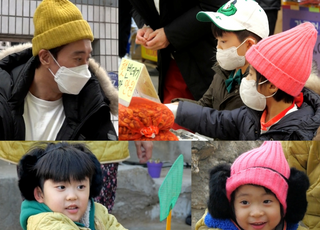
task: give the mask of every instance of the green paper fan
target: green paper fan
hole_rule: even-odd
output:
[[[158,192],[160,207],[160,221],[162,221],[168,217],[170,210],[172,210],[179,197],[181,191],[183,174],[183,155],[181,154],[176,160],[169,171],[160,187]]]

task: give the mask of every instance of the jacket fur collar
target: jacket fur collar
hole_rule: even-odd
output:
[[[113,115],[117,115],[118,113],[118,91],[113,85],[105,69],[98,63],[92,58],[90,58],[89,63],[89,65],[90,69],[97,78],[107,98],[109,99],[110,103],[110,110]],[[32,43],[24,43],[26,44],[21,44],[16,46],[10,47],[0,52],[0,60],[9,55],[15,53],[17,53],[24,50],[32,47]]]

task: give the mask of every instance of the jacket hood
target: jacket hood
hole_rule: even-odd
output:
[[[54,213],[53,212],[48,206],[43,203],[38,203],[40,202],[34,201],[24,200],[21,205],[20,222],[21,228],[22,226],[23,230],[27,230],[27,226],[28,220],[29,217],[35,215],[42,213],[50,212]],[[86,212],[82,218],[81,220],[87,223],[85,224],[77,222],[73,222],[78,226],[83,227],[88,227],[93,230],[95,230],[94,222],[94,218],[95,210],[94,200],[91,198],[92,199],[88,202],[88,206]]]
[[[39,214],[45,212],[52,212],[47,205],[43,204],[44,203],[39,203],[36,201],[34,201],[24,200],[21,205],[20,222],[21,227],[25,230],[27,230],[27,221],[30,216]]]
[[[91,71],[97,78],[100,84],[100,85],[104,92],[105,96],[109,99],[110,103],[110,110],[113,115],[117,115],[118,113],[118,91],[113,85],[105,69],[98,64],[93,58],[89,58],[89,67]],[[10,47],[0,52],[0,60],[9,55],[15,53],[17,53],[26,49],[28,49],[32,47],[32,43],[24,43],[26,44],[22,44]]]

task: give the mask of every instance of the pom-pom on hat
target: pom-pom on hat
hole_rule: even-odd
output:
[[[290,168],[285,158],[282,147],[280,142],[266,141],[258,148],[253,149],[240,155],[231,166],[231,173],[226,183],[226,194],[230,203],[231,199],[231,194],[239,187],[246,184],[251,184],[263,186],[271,190],[276,196],[283,207],[284,213],[286,213],[287,203],[286,203],[288,188],[288,180],[290,176]]]
[[[269,34],[269,29],[268,20],[267,16],[265,12],[256,1],[252,0],[231,0],[219,8],[217,12],[206,11],[202,11],[198,13],[196,17],[199,21],[206,22],[213,22],[217,26],[222,29],[226,31],[236,31],[247,30],[257,35],[261,38],[266,38]]]
[[[48,50],[80,40],[88,39],[92,42],[94,38],[90,27],[87,21],[83,19],[82,15],[80,11],[73,3],[68,0],[43,0],[39,5],[36,10],[33,18],[34,26],[34,36],[32,40],[32,48],[33,56],[37,55],[42,48]]]
[[[264,39],[251,47],[246,54],[246,60],[261,74],[277,87],[291,96],[298,96],[305,84],[311,72],[312,65],[313,51],[317,37],[317,31],[311,23],[306,22],[291,29]]]

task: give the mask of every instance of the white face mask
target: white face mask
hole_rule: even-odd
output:
[[[220,66],[224,69],[230,71],[235,69],[239,67],[241,67],[245,65],[245,56],[239,56],[237,52],[237,49],[247,41],[249,39],[245,39],[238,47],[233,46],[227,49],[224,50],[217,48],[216,58]]]
[[[276,92],[273,94],[269,96],[265,96],[257,91],[256,85],[256,81],[254,80],[248,80],[245,78],[243,78],[240,85],[240,96],[243,102],[246,106],[250,108],[258,111],[262,111],[265,109],[266,105],[266,98],[268,98],[273,97],[276,93]],[[258,83],[258,85],[261,85],[267,82],[269,80],[265,80],[265,81]]]
[[[63,67],[65,66],[60,66],[59,64],[50,52],[49,52],[52,57],[58,66],[60,67],[58,71],[54,75],[53,73],[49,68],[49,70],[54,77],[54,79],[56,82],[60,91],[63,93],[69,94],[78,95],[79,93],[87,82],[91,77],[91,74],[86,64],[71,68]]]

